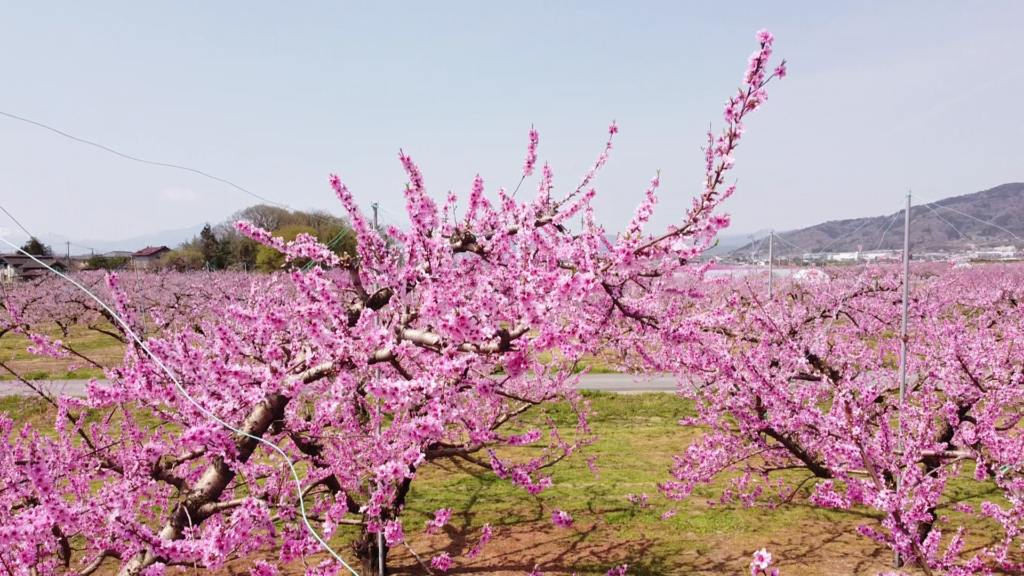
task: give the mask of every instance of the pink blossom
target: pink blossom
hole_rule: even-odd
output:
[[[523,176],[527,177],[532,175],[537,161],[537,154],[536,152],[539,140],[539,135],[537,131],[531,127],[529,135],[529,143],[527,155],[523,169]]]
[[[482,529],[480,540],[478,544],[467,554],[470,559],[477,557],[481,552],[484,546],[490,541],[492,534],[492,530],[489,524],[485,524]]]
[[[400,543],[404,540],[404,537],[401,520],[393,520],[385,523],[384,528],[384,535],[388,546],[394,546]]]
[[[440,509],[435,512],[435,518],[432,520],[426,521],[427,528],[427,533],[430,534],[446,525],[450,519],[452,510],[451,508],[446,508],[444,509]]]
[[[453,562],[449,554],[445,552],[436,556],[431,559],[431,567],[439,570],[445,572],[449,570],[453,564]]]
[[[554,524],[561,527],[565,528],[569,528],[573,525],[573,520],[571,516],[567,513],[556,508],[553,513],[551,519]]]

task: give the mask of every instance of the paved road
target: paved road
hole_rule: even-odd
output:
[[[581,377],[579,389],[624,393],[659,392],[670,392],[676,390],[676,381],[674,377],[664,376],[652,379],[646,379],[638,382],[636,377],[626,374],[586,374]]]
[[[675,391],[676,386],[675,378],[668,377],[661,377],[639,382],[631,375],[619,374],[588,374],[581,377],[580,389],[624,393],[659,392]],[[36,384],[51,392],[82,396],[88,380],[55,380],[53,381],[37,381]],[[0,396],[26,393],[23,384],[6,381],[0,381]]]

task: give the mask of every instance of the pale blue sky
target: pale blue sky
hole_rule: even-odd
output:
[[[0,110],[28,117],[134,155],[206,170],[292,207],[340,209],[327,184],[328,173],[337,172],[365,205],[375,201],[401,220],[404,175],[395,155],[403,147],[423,167],[429,191],[441,198],[449,188],[464,195],[478,171],[490,192],[517,182],[531,123],[541,132],[540,158],[551,161],[560,189],[573,187],[601,149],[608,121],[616,119],[621,129],[611,161],[597,183],[597,217],[612,231],[625,225],[655,170],[662,169],[662,202],[653,221],[659,228],[678,220],[700,186],[702,136],[709,123],[720,126],[722,105],[742,75],[757,30],[765,26],[776,35],[776,54],[790,60],[790,76],[772,89],[770,102],[752,119],[737,158],[738,193],[729,203],[734,232],[792,228],[832,219],[891,213],[907,188],[936,199],[1024,180],[1023,60],[1019,40],[1024,24],[1024,2],[620,2],[585,2],[276,3],[183,2],[105,3],[5,2],[0,29]],[[110,240],[218,220],[254,201],[222,184],[173,170],[137,164],[0,116],[0,202],[35,233]],[[0,228],[14,228],[0,213]]]

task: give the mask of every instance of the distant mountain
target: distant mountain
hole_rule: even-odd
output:
[[[749,233],[719,234],[716,238],[717,244],[713,247],[702,253],[706,256],[712,256],[729,253],[745,246],[749,249],[751,242],[757,242],[768,236],[770,230],[764,229]]]
[[[71,255],[89,254],[91,249],[98,253],[103,253],[113,251],[137,251],[148,246],[165,246],[173,248],[198,235],[205,224],[199,224],[188,228],[161,231],[125,239],[117,240],[73,239],[57,234],[41,234],[38,239],[48,245],[58,254],[64,254],[67,249],[65,242],[71,241]],[[5,238],[21,246],[28,238],[22,234],[12,233]],[[1,245],[0,252],[8,251],[6,245]]]
[[[197,236],[205,225],[205,223],[186,228],[161,231],[126,239],[113,241],[91,240],[86,239],[76,243],[95,249],[107,251],[120,250],[127,250],[136,251],[149,246],[165,246],[173,248]]]
[[[911,210],[910,238],[911,250],[917,252],[956,251],[974,247],[1014,245],[1024,249],[1024,183],[1009,183],[984,191],[953,197],[927,204],[920,204],[921,200],[914,198]],[[805,252],[840,252],[881,249],[902,249],[904,233],[904,210],[894,214],[865,218],[831,221],[805,228],[776,234],[774,250],[777,255],[794,255]],[[750,242],[732,251],[739,255],[750,253],[752,246]],[[767,252],[767,242],[762,242],[756,253],[764,256]]]

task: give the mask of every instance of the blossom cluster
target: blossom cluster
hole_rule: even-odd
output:
[[[744,506],[776,507],[801,498],[818,507],[843,509],[870,508],[882,514],[881,522],[860,525],[859,533],[887,545],[927,573],[986,574],[996,569],[1013,572],[1024,568],[1010,553],[1024,544],[1024,478],[1021,467],[1024,441],[1019,428],[1024,406],[1024,267],[1011,265],[959,269],[925,264],[911,268],[907,339],[901,338],[903,273],[896,267],[835,270],[828,282],[776,281],[774,297],[768,299],[763,282],[751,278],[700,284],[702,317],[673,323],[658,352],[664,370],[687,376],[678,393],[696,404],[697,414],[681,424],[701,426],[706,432],[676,457],[671,479],[660,486],[666,497],[688,498],[696,486],[726,475],[731,479],[719,502],[735,501]],[[964,514],[1002,528],[1003,539],[968,552]],[[965,481],[998,493],[1000,497],[975,504],[959,500]],[[905,342],[907,379],[901,381],[900,360]]]

